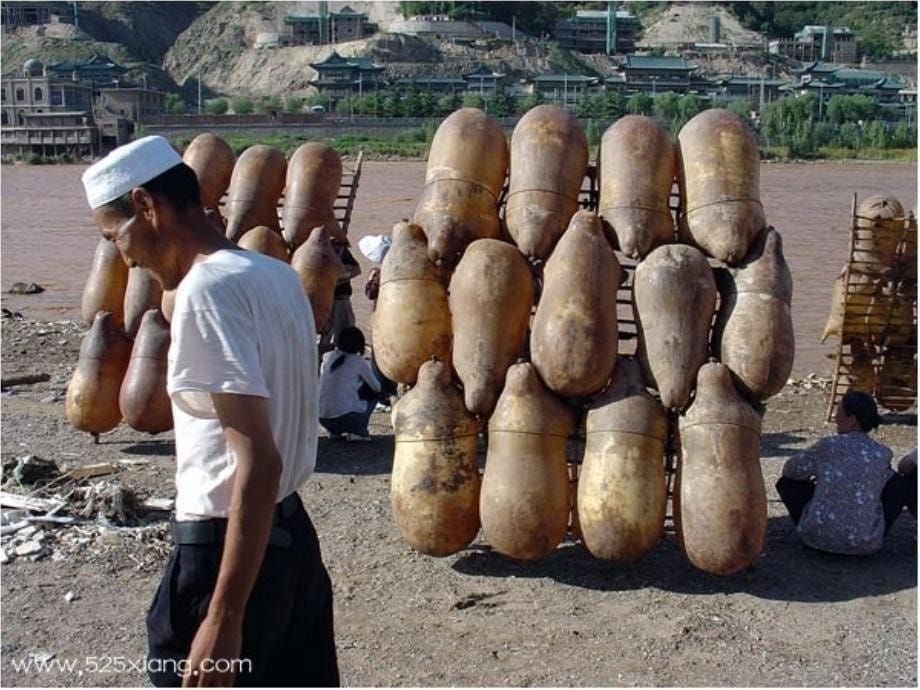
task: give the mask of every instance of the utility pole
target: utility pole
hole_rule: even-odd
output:
[[[199,66],[198,75],[198,114],[200,115],[202,112],[202,94],[201,73],[201,69]]]

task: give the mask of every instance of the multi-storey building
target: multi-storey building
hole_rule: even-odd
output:
[[[335,99],[356,95],[361,95],[368,90],[372,90],[382,83],[383,66],[374,64],[371,57],[354,57],[344,58],[333,50],[327,58],[320,62],[309,64],[317,73],[317,77],[309,82],[316,87],[320,93]]]
[[[556,26],[556,39],[560,47],[586,53],[625,54],[634,50],[636,39],[641,29],[638,19],[625,10],[615,10],[609,6],[607,10],[579,10],[573,18],[559,21]]]
[[[93,92],[92,86],[48,75],[44,66],[38,59],[29,59],[21,68],[2,78],[2,107],[0,113],[3,125],[16,126],[25,126],[27,116],[35,114],[54,112],[84,112],[91,116]]]
[[[373,34],[377,29],[376,25],[368,22],[368,14],[356,11],[347,6],[337,11],[329,11],[325,2],[321,2],[318,14],[290,15],[285,17],[284,22],[290,33],[284,43],[292,45],[332,44],[360,39]]]
[[[793,58],[802,62],[821,61],[836,63],[855,63],[857,59],[857,38],[855,33],[846,27],[837,27],[814,25],[807,25],[791,39],[777,39],[769,41],[769,53]]]

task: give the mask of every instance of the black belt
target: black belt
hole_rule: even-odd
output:
[[[178,545],[198,545],[221,544],[225,541],[227,518],[211,518],[204,520],[173,521],[172,526],[173,542]],[[300,506],[300,500],[295,491],[275,506],[273,522],[269,536],[269,545],[287,548],[293,544],[293,537],[287,529],[279,525],[281,521],[292,516]]]

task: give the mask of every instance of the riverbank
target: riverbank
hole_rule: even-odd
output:
[[[390,135],[347,133],[336,136],[318,136],[303,132],[262,130],[256,131],[234,131],[218,132],[238,155],[251,146],[258,144],[273,146],[288,156],[300,145],[309,141],[326,143],[343,156],[355,156],[362,150],[366,160],[390,161],[401,160],[426,160],[431,141],[436,130],[434,125],[396,130]],[[760,147],[761,160],[782,162],[819,161],[853,161],[917,163],[917,148],[872,149],[866,148],[856,150],[824,147],[820,148],[814,156],[804,159],[789,156],[788,147]],[[52,164],[85,162],[74,157],[62,156],[41,156],[37,154],[26,154],[19,156],[4,156],[0,161],[5,164]],[[180,134],[166,134],[168,138],[181,152],[197,134],[185,132]],[[599,134],[589,139],[590,150],[596,154],[599,144]]]

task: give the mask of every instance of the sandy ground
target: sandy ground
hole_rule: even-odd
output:
[[[593,559],[579,544],[567,540],[551,557],[536,563],[519,563],[492,552],[481,537],[458,555],[437,559],[415,553],[399,539],[389,508],[389,483],[394,438],[386,414],[374,415],[371,444],[351,444],[321,439],[317,471],[301,491],[317,529],[335,589],[337,639],[343,683],[356,686],[495,685],[586,686],[917,686],[916,521],[905,511],[877,555],[858,559],[825,555],[802,548],[772,488],[786,456],[832,430],[824,422],[826,393],[819,384],[797,383],[770,401],[765,419],[761,463],[770,498],[768,536],[764,554],[753,570],[724,579],[696,571],[683,556],[670,530],[651,555],[631,566],[613,566]],[[140,529],[104,528],[95,523],[72,527],[45,527],[45,555],[20,557],[2,567],[2,681],[4,685],[146,685],[138,671],[115,672],[120,664],[138,663],[146,650],[143,618],[167,552],[164,520],[147,514]],[[37,322],[3,319],[3,375],[44,372],[50,381],[10,388],[2,394],[4,463],[30,453],[68,467],[103,461],[127,461],[115,475],[92,480],[103,485],[119,484],[142,496],[171,497],[174,451],[170,433],[153,438],[121,426],[95,445],[90,436],[72,431],[64,418],[63,397],[78,350],[81,326],[68,322]],[[916,444],[916,414],[888,414],[878,436],[900,454]],[[12,664],[51,654],[85,672],[18,672]]]
[[[393,440],[388,417],[378,413],[372,420],[373,444],[348,444],[321,438],[317,471],[301,491],[317,529],[335,589],[337,642],[343,683],[354,686],[522,686],[917,686],[916,521],[905,512],[877,555],[864,558],[833,557],[802,548],[772,487],[787,456],[833,430],[824,422],[827,393],[819,381],[800,381],[809,372],[829,375],[825,347],[816,342],[825,317],[830,282],[845,251],[845,230],[852,193],[896,192],[908,208],[916,206],[916,170],[911,166],[813,164],[764,167],[762,185],[769,220],[782,231],[796,283],[795,324],[801,354],[794,375],[800,380],[768,403],[764,425],[761,464],[770,502],[766,549],[752,571],[721,579],[695,570],[683,556],[670,529],[653,553],[634,565],[616,567],[596,560],[570,539],[542,562],[519,563],[492,552],[481,537],[461,553],[440,560],[415,553],[399,539],[388,503]],[[3,169],[2,289],[19,280],[43,283],[47,292],[30,296],[3,295],[2,304],[26,317],[2,320],[2,376],[46,372],[49,381],[7,388],[1,395],[3,464],[31,454],[66,467],[108,461],[118,464],[117,473],[87,482],[60,484],[61,491],[94,486],[97,496],[110,496],[121,486],[127,512],[133,497],[171,497],[174,450],[171,433],[151,437],[121,426],[97,443],[65,422],[63,400],[85,326],[72,321],[96,239],[75,183],[81,167]],[[146,650],[143,618],[168,550],[164,515],[139,511],[127,529],[97,521],[70,527],[41,526],[44,547],[38,554],[18,557],[0,569],[2,590],[0,683],[11,686],[136,686],[148,684],[137,666]],[[371,164],[366,168],[353,223],[353,237],[385,231],[410,212],[424,174],[424,164]],[[888,415],[878,437],[899,455],[916,446],[916,409]],[[47,658],[75,664],[72,670],[23,670],[21,663]],[[360,323],[366,323],[367,305],[359,295],[354,302]]]

